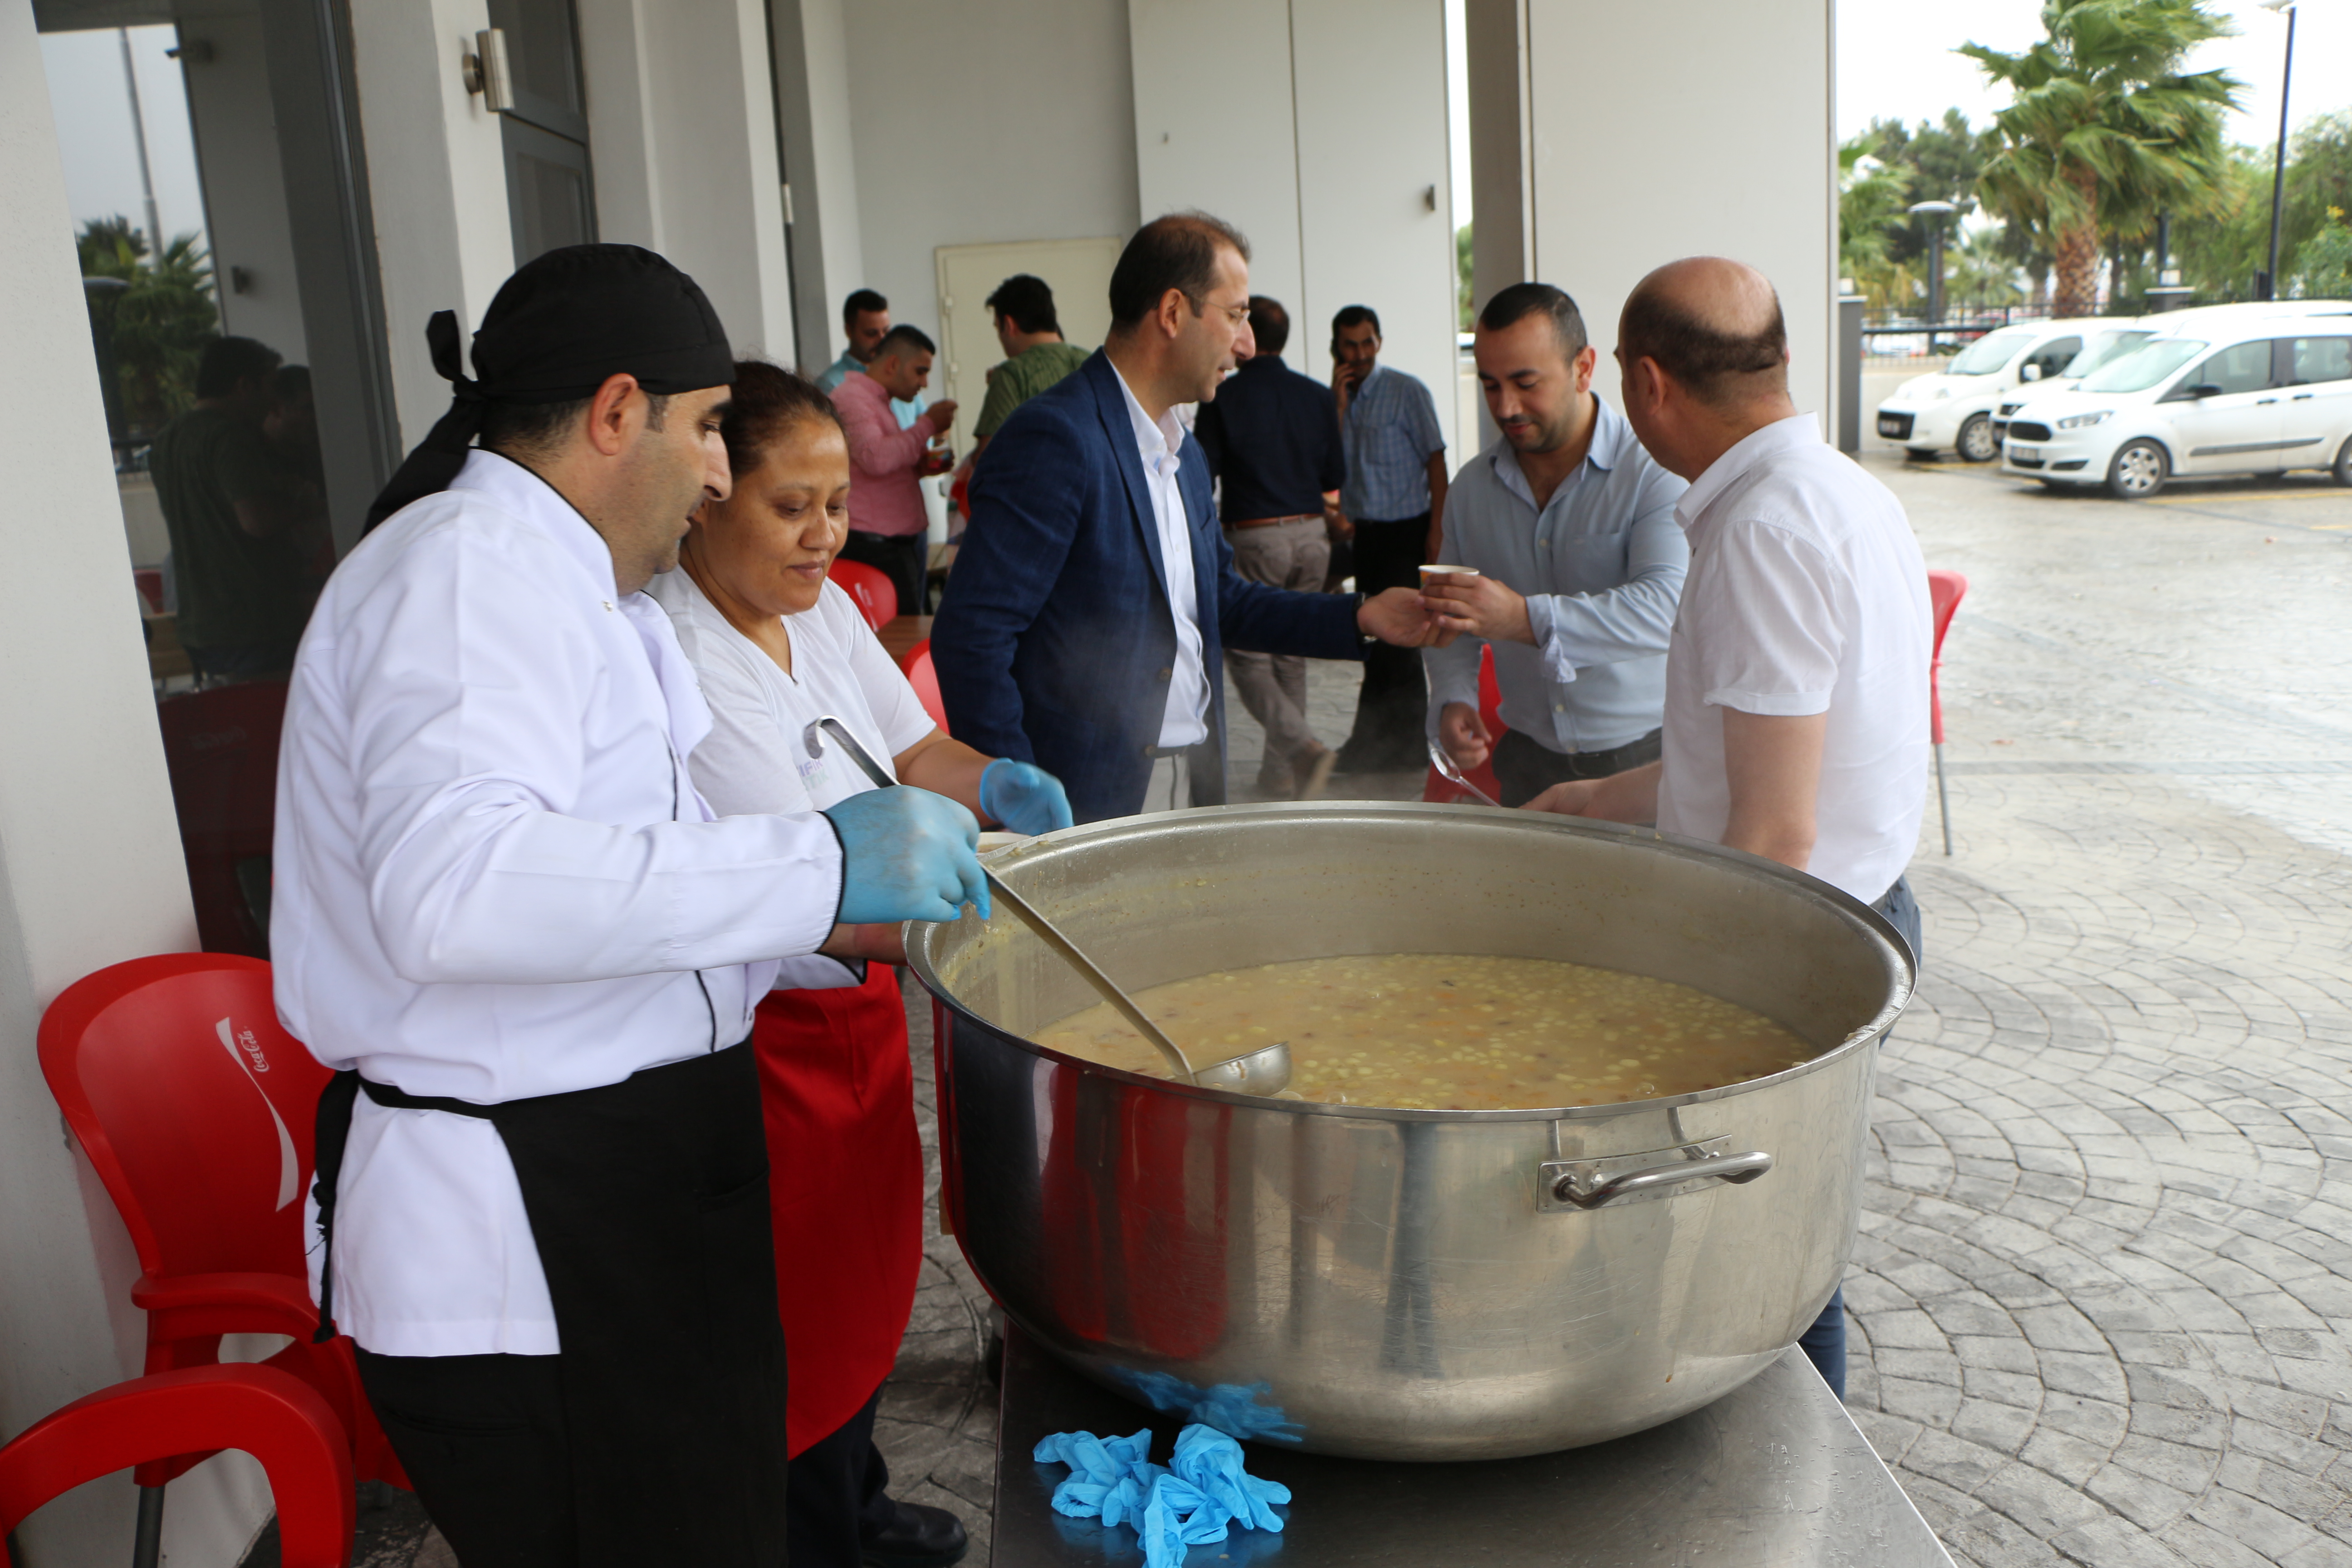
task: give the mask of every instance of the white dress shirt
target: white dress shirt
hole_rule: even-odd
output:
[[[876,786],[828,736],[821,757],[810,758],[803,740],[807,725],[824,715],[837,718],[885,769],[936,729],[917,695],[846,592],[828,581],[815,607],[784,618],[791,640],[793,670],[788,675],[765,650],[734,627],[682,569],[657,577],[647,591],[667,612],[710,710],[712,726],[688,757],[692,777],[702,796],[722,816],[817,811]],[[779,989],[824,989],[862,983],[865,966],[814,954],[784,960],[775,983]]]
[[[285,717],[278,782],[272,952],[280,1019],[322,1062],[414,1093],[489,1104],[594,1087],[740,1041],[782,955],[809,953],[829,934],[839,902],[843,864],[837,837],[820,816],[712,818],[684,763],[711,721],[666,614],[646,595],[618,595],[605,543],[558,494],[520,465],[477,450],[449,489],[406,507],[351,552],[323,591],[299,648]],[[334,1264],[337,1320],[364,1348],[386,1354],[555,1353],[557,1329],[513,1167],[492,1123],[447,1112],[383,1108],[360,1097],[338,1192]]]
[[[1909,862],[1923,816],[1928,755],[1930,614],[1924,561],[1899,502],[1884,485],[1823,442],[1815,416],[1806,413],[1763,426],[1727,451],[1691,487],[1676,508],[1693,552],[1669,649],[1658,818],[1662,829],[1720,843],[1730,812],[1721,709],[1779,716],[1828,715],[1809,872],[1868,903],[1885,895]]]
[[[1206,740],[1209,700],[1202,642],[1197,616],[1197,595],[1188,516],[1178,479],[1186,428],[1174,407],[1152,421],[1121,374],[1118,378],[1134,429],[1162,551],[1167,592],[1178,643],[1158,746],[1164,748],[1189,747]]]

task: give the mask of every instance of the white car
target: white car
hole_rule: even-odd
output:
[[[1881,437],[1903,444],[1913,458],[1927,458],[1945,448],[1954,448],[1966,462],[1987,462],[2000,455],[2000,440],[1991,423],[2004,395],[2055,376],[2084,350],[2087,333],[2125,322],[2088,318],[2016,324],[1988,333],[1961,351],[1943,370],[1909,379],[1878,406],[1875,428]]]
[[[2259,474],[2313,468],[2330,469],[2338,483],[2352,487],[2352,315],[2240,320],[2236,325],[2159,336],[2085,377],[2076,390],[2031,398],[2011,416],[2004,446],[2004,471],[2055,487],[2103,484],[2119,499],[2140,499],[2156,494],[2171,477]]]
[[[2177,336],[2201,329],[2226,330],[2250,320],[2352,313],[2352,305],[2340,301],[2274,301],[2233,303],[2194,307],[2173,312],[2152,314],[2088,331],[2082,352],[2057,374],[2021,387],[2002,399],[1994,412],[1990,426],[1997,437],[2005,437],[2007,424],[2025,401],[2054,392],[2076,390],[2083,379],[2158,335]]]

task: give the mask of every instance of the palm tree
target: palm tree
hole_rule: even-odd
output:
[[[118,216],[87,223],[76,238],[83,276],[121,279],[129,286],[111,305],[109,325],[123,411],[133,429],[151,433],[191,405],[197,363],[205,342],[220,334],[210,263],[192,232],[172,238],[160,256],[149,257],[144,237],[124,218]]]
[[[2223,113],[2236,105],[2242,84],[2224,71],[2180,72],[2181,61],[2196,45],[2235,30],[2197,0],[2047,0],[2041,16],[2048,37],[2014,56],[1971,43],[1958,50],[2014,92],[2013,102],[1993,117],[2002,142],[1979,175],[1979,190],[1990,209],[2046,241],[2057,265],[2056,315],[2086,315],[2094,310],[2103,234],[2137,238],[2150,230],[2159,211],[2186,216],[2207,210],[2226,188],[2226,156],[2221,134]]]

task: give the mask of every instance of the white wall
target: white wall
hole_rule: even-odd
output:
[[[1688,254],[1722,254],[1757,266],[1778,287],[1790,331],[1791,390],[1801,409],[1821,411],[1831,431],[1836,270],[1832,6],[1823,0],[1653,0],[1643,5],[1597,6],[1580,0],[1526,0],[1531,138],[1534,275],[1576,297],[1604,363],[1614,347],[1616,321],[1626,293],[1653,267]],[[1603,394],[1614,396],[1614,372],[1601,377]]]
[[[414,447],[449,407],[449,385],[434,369],[424,332],[429,317],[441,309],[456,310],[467,340],[514,263],[499,119],[465,89],[461,69],[477,31],[488,26],[486,0],[368,0],[351,6],[353,54],[383,289],[395,402],[404,447]]]
[[[642,245],[667,256],[702,286],[739,350],[790,360],[793,356],[793,323],[764,0],[579,0],[578,15],[600,240]]]
[[[37,742],[0,746],[0,1432],[13,1435],[51,1410],[136,1372],[140,1323],[127,1299],[135,1266],[121,1225],[68,1141],[38,1068],[35,1040],[40,1011],[70,983],[111,962],[196,945],[193,917],[137,624],[137,609],[73,250],[56,136],[29,5],[0,5],[0,335],[16,362],[43,366],[43,374],[0,382],[0,471],[10,477],[0,508],[0,552],[39,563],[39,592],[19,595],[0,626],[0,733]],[[184,1477],[172,1488],[165,1547],[174,1562],[210,1568],[235,1563],[268,1510],[249,1461],[228,1456]],[[128,1559],[136,1495],[126,1474],[92,1482],[30,1519],[16,1534],[23,1568],[75,1568]]]
[[[1442,0],[1129,0],[1139,193],[1145,216],[1197,206],[1235,224],[1252,242],[1251,289],[1283,302],[1294,321],[1285,358],[1293,368],[1328,381],[1330,316],[1348,303],[1371,306],[1383,323],[1383,362],[1428,384],[1450,447],[1454,447],[1454,289]]]
[[[888,297],[894,319],[939,335],[935,249],[950,245],[1129,236],[1139,223],[1129,29],[1125,0],[1026,0],[1019,5],[973,5],[968,0],[857,0],[844,7],[863,273],[828,279],[836,342],[840,296],[863,284]]]
[[[192,8],[181,20],[182,60],[224,330],[258,340],[279,351],[289,363],[306,363],[307,355],[288,210],[257,9],[250,5]],[[232,269],[242,269],[247,279],[244,292],[234,289]]]

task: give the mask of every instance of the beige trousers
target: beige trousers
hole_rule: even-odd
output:
[[[1306,661],[1304,657],[1241,651],[1227,647],[1224,657],[1244,705],[1265,731],[1265,769],[1288,769],[1318,743],[1306,714]],[[1331,553],[1325,522],[1318,517],[1266,526],[1226,531],[1241,577],[1278,588],[1320,593]]]

